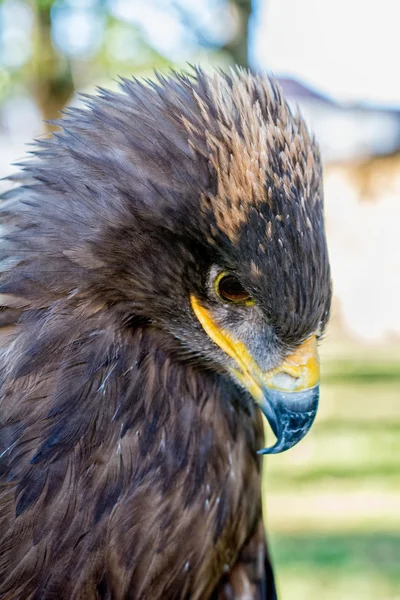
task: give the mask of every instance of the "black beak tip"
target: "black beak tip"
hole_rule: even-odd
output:
[[[318,385],[310,389],[296,392],[285,392],[268,388],[265,389],[265,400],[261,408],[269,422],[272,429],[277,438],[276,442],[273,446],[259,450],[258,454],[276,454],[289,449],[303,439],[310,429],[313,423],[317,412],[319,399],[319,387]]]

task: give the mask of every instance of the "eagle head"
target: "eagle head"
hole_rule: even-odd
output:
[[[331,298],[330,270],[324,229],[320,155],[314,139],[310,136],[300,116],[292,114],[277,84],[266,77],[239,70],[227,75],[218,72],[208,76],[198,69],[192,77],[176,74],[150,83],[122,80],[122,94],[101,90],[97,98],[86,97],[84,108],[69,108],[53,138],[41,141],[33,159],[25,165],[27,176],[20,196],[17,224],[11,217],[5,253],[13,258],[11,267],[3,273],[1,293],[22,296],[31,312],[63,304],[63,314],[70,329],[82,313],[104,317],[110,327],[125,329],[137,322],[166,331],[178,359],[194,361],[198,368],[215,371],[233,380],[242,390],[243,403],[250,408],[254,399],[268,419],[277,438],[276,444],[262,452],[279,452],[296,444],[310,428],[317,410],[319,374],[317,341],[327,322]]]

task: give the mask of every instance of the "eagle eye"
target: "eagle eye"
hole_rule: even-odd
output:
[[[215,281],[215,287],[217,295],[222,301],[232,303],[250,305],[254,304],[254,300],[248,292],[242,285],[234,274],[227,272],[222,272],[217,277]]]

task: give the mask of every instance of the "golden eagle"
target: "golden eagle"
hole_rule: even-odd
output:
[[[290,448],[304,436],[314,420],[318,399],[317,339],[327,322],[331,295],[329,264],[324,229],[319,150],[300,117],[291,113],[278,86],[265,76],[241,71],[208,75],[197,69],[192,76],[177,74],[151,82],[122,80],[120,93],[100,90],[98,97],[85,97],[85,107],[68,109],[53,137],[38,142],[19,182],[3,195],[0,288],[2,329],[0,359],[0,598],[7,600],[72,600],[273,599],[275,594],[262,525],[259,452],[272,453]],[[262,410],[278,439],[272,447],[263,450]]]

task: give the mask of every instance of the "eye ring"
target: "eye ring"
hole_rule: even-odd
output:
[[[255,301],[252,297],[242,285],[235,275],[231,272],[223,271],[215,278],[214,285],[215,291],[219,299],[225,303],[238,304],[248,306],[254,305]]]

